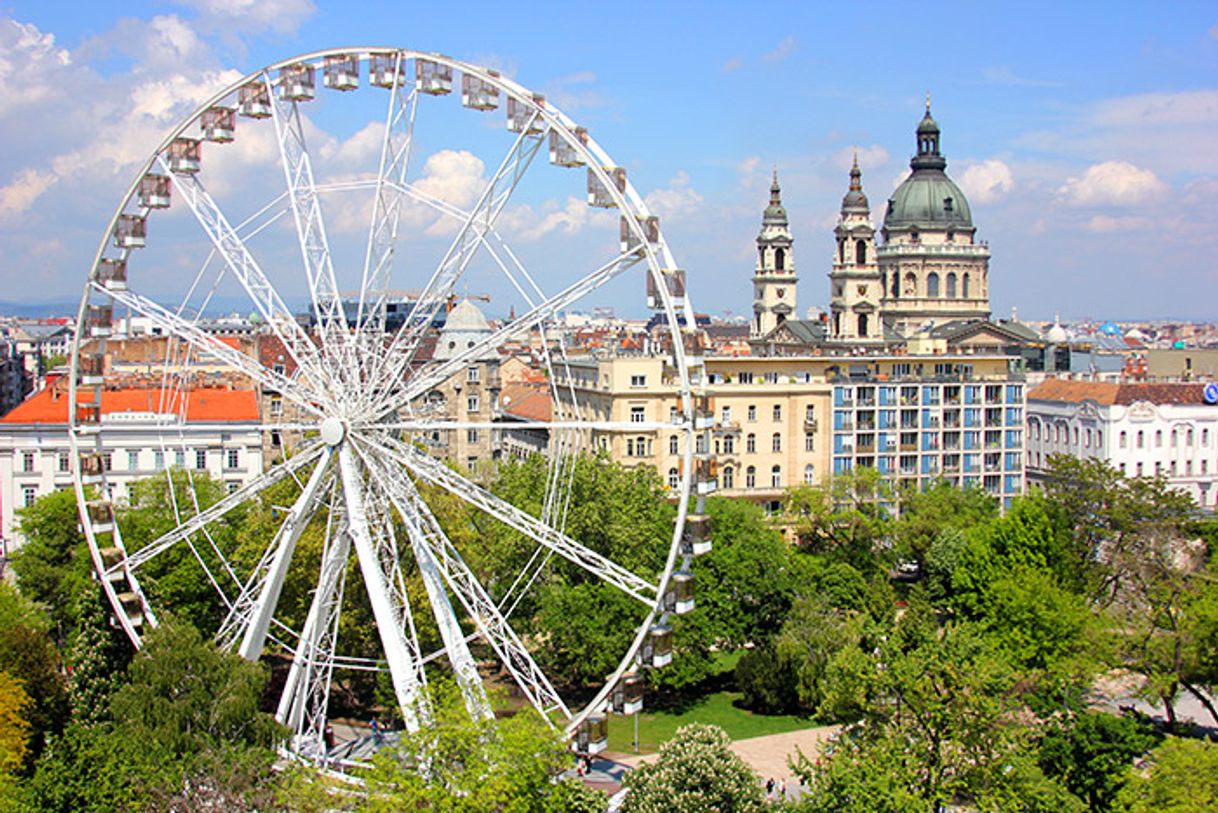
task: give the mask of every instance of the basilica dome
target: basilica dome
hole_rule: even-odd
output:
[[[889,230],[931,229],[936,230],[954,229],[971,232],[974,228],[968,203],[962,191],[945,173],[946,160],[939,152],[940,131],[930,112],[929,103],[926,112],[917,129],[917,152],[910,164],[911,172],[889,199],[884,220],[884,229]]]

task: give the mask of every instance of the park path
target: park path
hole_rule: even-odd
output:
[[[788,796],[793,799],[798,797],[798,779],[788,765],[788,759],[795,759],[798,751],[814,759],[822,744],[841,728],[836,725],[804,729],[783,733],[733,741],[730,747],[740,758],[756,772],[763,783],[770,778],[786,782]],[[636,755],[613,754],[611,758],[616,762],[632,768],[640,764],[651,762],[657,758],[658,754]]]

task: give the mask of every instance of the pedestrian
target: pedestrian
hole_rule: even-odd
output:
[[[784,778],[779,781],[779,798],[785,801],[787,792],[786,782]]]
[[[775,785],[775,780],[771,777],[767,779],[765,787],[766,787],[766,796],[767,800],[772,799]]]

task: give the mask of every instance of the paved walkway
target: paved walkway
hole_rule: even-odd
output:
[[[735,741],[731,745],[731,750],[756,772],[763,783],[770,778],[786,783],[788,798],[795,799],[799,798],[799,781],[788,765],[788,760],[797,758],[798,751],[814,759],[819,752],[820,745],[841,727],[836,725],[818,727]],[[637,755],[614,754],[611,758],[616,762],[631,767],[653,761],[657,758],[657,754]]]

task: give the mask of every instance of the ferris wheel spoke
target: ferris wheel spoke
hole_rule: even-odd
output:
[[[124,569],[135,570],[183,540],[187,539],[223,517],[236,507],[251,500],[266,489],[290,476],[316,459],[322,452],[321,444],[315,443],[304,448],[293,457],[274,466],[187,520],[175,528],[108,569],[104,575],[109,577]]]
[[[408,510],[401,499],[394,499],[395,478],[383,470],[385,463],[375,459],[376,451],[360,449],[360,455],[388,495],[404,524],[411,541],[411,550],[419,567],[425,590],[450,663],[468,710],[473,718],[490,719],[493,713],[465,635],[462,630],[445,588],[439,568],[432,553],[432,548],[448,543],[438,522],[420,499],[410,507],[416,510]],[[421,666],[422,662],[421,652],[416,651]]]
[[[451,542],[441,533],[421,534],[420,540],[430,553],[444,579],[486,640],[532,704],[549,722],[551,714],[556,713],[569,720],[571,714],[565,703]],[[402,517],[430,517],[430,510],[401,467],[395,466],[379,466],[384,485],[393,504]]]
[[[395,337],[385,358],[389,363],[384,371],[390,381],[396,379],[411,362],[424,329],[447,300],[483,240],[484,235],[491,230],[544,141],[544,133],[532,135],[522,132],[484,188],[482,194],[461,225],[455,237]]]
[[[320,362],[316,347],[298,323],[219,206],[205,189],[197,174],[186,173],[176,176],[178,190],[230,272],[241,284],[260,315],[302,371],[320,387],[325,388],[331,384]],[[162,155],[159,159],[165,172],[172,171]]]
[[[416,731],[420,725],[421,667],[402,628],[400,614],[394,606],[392,584],[384,570],[371,536],[364,496],[365,482],[357,460],[349,444],[345,443],[339,447],[338,455],[348,524],[382,643],[389,666],[396,697],[408,731]]]
[[[413,133],[419,93],[413,84],[407,93],[398,77],[404,69],[404,54],[395,54],[394,79],[391,83],[376,186],[374,205],[361,284],[356,323],[360,329],[377,336],[383,331],[390,276],[397,238],[408,168],[413,146]]]
[[[318,500],[332,454],[328,449],[317,463],[304,488],[287,514],[270,546],[274,553],[265,570],[255,571],[242,595],[253,599],[249,606],[241,607],[239,602],[234,606],[235,613],[246,618],[244,634],[237,653],[248,660],[256,661],[259,657],[266,639],[272,616],[278,604],[284,581],[298,541],[318,506]]]
[[[346,566],[350,555],[351,539],[344,516],[339,508],[327,516],[322,564],[318,582],[278,705],[276,718],[294,732],[297,747],[306,752],[324,756],[324,721],[330,682],[336,657],[337,635],[344,589]]]
[[[311,301],[319,332],[332,351],[345,350],[348,336],[340,293],[335,275],[319,197],[304,134],[303,119],[298,103],[275,93],[275,86],[268,74],[263,77],[272,102],[270,108],[296,228],[296,233],[304,263]]]
[[[407,406],[411,402],[464,369],[479,358],[497,348],[506,341],[525,335],[535,327],[599,288],[640,261],[638,253],[624,253],[617,256],[550,299],[536,306],[515,320],[494,331],[471,347],[463,349],[448,360],[432,364],[409,378],[400,390],[393,392],[376,407],[373,415],[362,418],[377,418]]]
[[[440,461],[418,451],[411,446],[391,438],[382,438],[381,443],[389,456],[416,476],[451,493],[544,546],[607,583],[649,606],[654,605],[657,586],[578,542],[457,473]]]
[[[155,326],[193,347],[203,357],[210,357],[218,360],[249,377],[253,383],[267,389],[278,391],[305,411],[321,416],[322,412],[314,403],[319,399],[313,391],[294,379],[268,369],[253,358],[229,346],[216,337],[205,332],[192,322],[134,291],[107,289],[95,284],[95,288],[132,311],[147,318]]]

